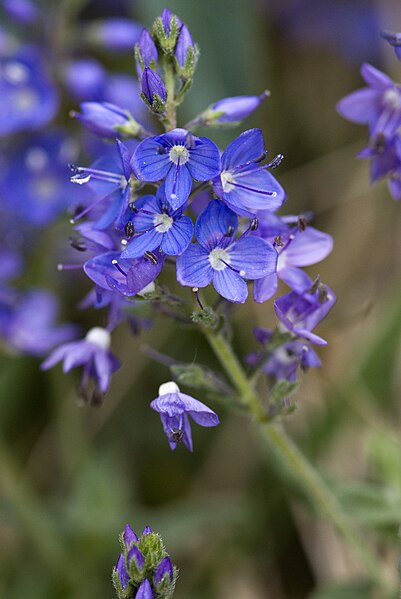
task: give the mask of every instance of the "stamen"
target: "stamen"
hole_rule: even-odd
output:
[[[71,270],[77,270],[82,268],[82,265],[80,264],[64,264],[60,263],[57,265],[57,269],[58,271]]]
[[[297,225],[299,231],[302,232],[307,228],[308,222],[308,221],[304,215],[300,215],[298,218]]]
[[[278,167],[280,165],[284,158],[284,155],[280,153],[273,158],[273,160],[266,165],[266,168],[274,169]]]
[[[269,196],[271,197],[275,197],[277,196],[277,192],[272,192],[259,190],[251,187],[240,184],[230,180],[230,184],[234,186],[251,192]]]
[[[234,168],[230,171],[234,173],[243,169],[252,164],[257,164],[263,161],[266,157],[269,151],[265,150],[264,150],[262,154],[258,157],[256,159],[252,159],[248,161],[234,167]],[[251,172],[253,171],[249,171],[247,172]]]
[[[258,218],[254,217],[250,222],[250,223],[249,227],[250,231],[256,231],[258,229],[259,223]]]
[[[283,237],[279,235],[274,237],[273,246],[278,247],[283,247],[284,245],[282,238]]]
[[[70,167],[75,173],[70,180],[75,183],[82,184],[88,182],[92,178],[103,181],[120,184],[121,180],[121,175],[120,175],[106,171],[95,169],[83,167],[77,167],[71,164]]]
[[[134,224],[131,222],[133,221],[128,221],[126,224],[124,229],[126,237],[129,239],[130,238],[134,235],[135,231]]]
[[[230,224],[227,230],[224,234],[225,237],[231,237],[234,233],[235,230],[233,226],[231,225]]]
[[[313,294],[318,290],[321,283],[320,282],[320,275],[317,275],[316,279],[315,279],[310,287],[307,291],[308,293],[312,295]]]
[[[139,209],[136,207],[134,202],[130,202],[129,205],[129,209],[136,214],[139,212]]]
[[[113,258],[112,263],[123,276],[127,277],[127,273],[121,268],[116,259],[114,259]]]
[[[144,254],[144,258],[150,261],[152,264],[157,265],[158,263],[158,259],[156,255],[152,252],[150,251],[146,251]]]
[[[194,287],[192,290],[195,296],[197,302],[201,310],[205,309],[204,308],[200,300],[198,292],[200,288]]]
[[[185,144],[184,144],[187,149],[194,149],[196,146],[195,142],[194,137],[191,132],[188,132],[185,139]]]
[[[170,439],[175,443],[180,443],[183,439],[184,435],[184,431],[179,429],[173,429],[171,430]]]
[[[71,247],[79,251],[85,251],[88,249],[83,240],[78,238],[70,237],[69,240]]]

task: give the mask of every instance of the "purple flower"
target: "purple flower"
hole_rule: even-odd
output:
[[[95,102],[84,102],[80,105],[81,113],[71,112],[70,114],[81,121],[85,126],[89,130],[97,136],[114,139],[119,136],[118,127],[126,125],[130,122],[129,114],[124,110],[113,104],[106,102],[101,103]]]
[[[34,46],[24,46],[14,54],[0,57],[0,92],[1,102],[0,125],[0,136],[6,135],[26,129],[37,129],[49,122],[56,114],[59,104],[58,92],[48,74],[39,49]]]
[[[101,229],[105,229],[113,223],[117,229],[122,230],[125,224],[124,220],[124,216],[129,204],[130,198],[130,187],[129,183],[131,175],[131,169],[130,165],[131,153],[127,146],[118,140],[116,140],[117,146],[117,153],[112,156],[107,156],[95,162],[90,168],[82,167],[73,167],[74,171],[71,181],[80,185],[89,184],[93,191],[98,192],[99,198],[74,217],[74,222],[78,220],[98,206],[100,202],[105,202],[108,206],[96,223],[96,228]]]
[[[311,265],[321,261],[331,252],[333,245],[333,241],[331,236],[312,227],[308,226],[305,230],[293,229],[289,229],[288,232],[277,237],[274,243],[278,253],[277,272],[263,278],[256,280],[254,286],[254,298],[256,302],[262,303],[271,297],[276,293],[278,286],[278,276],[288,285],[296,290],[305,285],[305,277],[308,278],[299,268]]]
[[[135,596],[135,599],[154,599],[154,596],[149,580],[147,579],[146,578],[140,586]]]
[[[86,34],[88,39],[92,42],[110,51],[118,52],[131,51],[139,37],[141,29],[140,25],[127,18],[115,17],[96,21],[88,27]]]
[[[135,564],[136,569],[140,572],[141,572],[143,568],[145,563],[145,559],[143,554],[142,553],[138,548],[136,545],[133,545],[128,552],[127,557],[127,562],[130,569],[131,569],[131,565],[133,561]]]
[[[133,217],[132,223],[137,234],[130,240],[127,248],[121,253],[121,259],[133,258],[143,256],[146,251],[152,251],[159,247],[165,254],[173,256],[182,254],[188,246],[192,238],[194,229],[191,219],[187,216],[183,216],[183,207],[173,211],[165,199],[164,184],[158,188],[156,196],[144,196],[135,202],[135,207],[138,211],[137,215]]]
[[[219,424],[218,416],[214,412],[201,402],[185,394],[180,392],[179,387],[173,382],[169,382],[161,385],[159,389],[159,396],[150,403],[151,408],[159,412],[164,430],[167,436],[170,447],[173,451],[176,448],[178,443],[182,441],[191,452],[193,448],[189,416],[198,424],[205,427],[212,427]]]
[[[37,6],[30,0],[3,0],[2,5],[7,12],[10,17],[14,19],[18,22],[24,24],[30,24],[34,23],[37,19],[39,15],[39,11]]]
[[[267,166],[260,166],[260,162],[266,157],[265,146],[261,129],[252,129],[244,132],[228,146],[221,158],[221,173],[213,182],[213,187],[217,195],[226,202],[228,206],[238,214],[246,216],[252,215],[256,210],[267,210],[274,211],[281,207],[285,199],[285,193],[282,187],[270,173],[266,170]]]
[[[175,50],[175,56],[177,60],[179,66],[184,70],[188,56],[188,52],[194,52],[195,46],[189,30],[185,24],[183,24],[180,29],[180,30]]]
[[[177,260],[177,279],[180,284],[193,287],[205,287],[212,282],[217,292],[231,302],[244,303],[249,293],[244,279],[258,279],[272,274],[276,271],[277,259],[277,253],[271,244],[262,239],[244,234],[235,241],[235,236],[237,229],[237,217],[224,203],[218,200],[213,200],[197,219],[195,231],[198,244],[192,244]]]
[[[171,32],[171,27],[172,19],[174,18],[179,28],[182,24],[182,23],[179,18],[175,15],[172,15],[172,14],[168,8],[166,6],[162,12],[161,19],[163,27],[165,34],[168,38]]]
[[[328,313],[336,301],[336,297],[331,289],[321,284],[318,280],[313,282],[309,279],[310,285],[301,292],[292,292],[276,299],[274,303],[274,308],[277,316],[284,330],[287,330],[295,335],[318,345],[326,345],[326,341],[312,332],[315,327]]]
[[[165,179],[165,189],[167,201],[175,211],[188,200],[192,185],[192,178],[198,181],[206,181],[217,176],[220,171],[220,158],[218,148],[212,141],[205,137],[196,137],[183,129],[175,129],[163,135],[150,137],[141,142],[137,148],[131,162],[132,168],[136,177],[141,181],[154,182]]]
[[[95,384],[95,392],[94,401],[98,400],[97,393],[105,394],[109,387],[111,376],[121,365],[119,361],[113,353],[109,350],[111,339],[110,333],[107,330],[100,327],[94,327],[87,334],[84,339],[62,345],[52,352],[48,358],[42,363],[41,368],[44,370],[51,368],[60,361],[64,361],[63,370],[65,373],[76,367],[82,367],[82,374],[80,386],[80,391],[86,399],[86,389],[89,379],[93,380]]]
[[[92,279],[98,287],[108,290],[112,289],[128,297],[154,290],[150,286],[160,273],[163,267],[165,257],[157,252],[148,252],[141,258],[130,260],[120,259],[120,252],[107,252],[94,257],[87,261],[84,265],[84,270],[88,277]]]
[[[92,58],[82,58],[73,61],[65,67],[64,76],[64,80],[71,95],[79,102],[83,102],[86,100],[91,100],[102,101],[103,90],[107,80],[107,73],[101,64],[96,60]],[[102,104],[100,110],[96,101],[85,107],[81,106],[82,110],[87,112],[87,117],[89,124],[88,128],[94,125],[97,129],[102,127],[102,115],[106,119],[115,118],[115,112],[111,115]],[[83,113],[79,118],[84,122],[85,117]],[[119,113],[117,119],[123,118]],[[116,134],[114,129],[114,138]]]
[[[117,561],[115,568],[117,572],[119,580],[120,583],[123,590],[125,590],[128,586],[128,585],[130,578],[126,567],[124,555],[121,553]]]
[[[381,31],[381,36],[394,48],[395,52],[396,55],[399,60],[401,60],[401,33],[398,33],[390,31],[383,31],[382,33]]]
[[[148,67],[155,69],[158,63],[158,53],[157,48],[150,34],[145,27],[142,31],[136,46],[137,60],[137,70],[138,78],[142,77],[143,68]]]
[[[11,155],[9,164],[5,165],[0,183],[0,192],[4,200],[5,207],[24,222],[37,226],[45,226],[51,222],[71,204],[71,185],[68,180],[68,163],[76,160],[77,148],[72,139],[68,138],[62,131],[54,131],[38,136],[32,137],[22,146],[17,146],[15,155]],[[86,191],[80,195],[87,197]]]
[[[266,90],[260,96],[240,96],[225,98],[211,105],[199,118],[206,124],[231,123],[236,123],[241,121],[246,118],[259,107],[259,106],[270,94],[270,92]]]
[[[144,96],[152,109],[156,112],[164,112],[164,104],[167,98],[167,91],[163,82],[163,81],[158,74],[148,67],[145,67],[141,81],[141,88]]]
[[[297,381],[297,373],[299,366],[304,370],[313,367],[320,367],[321,363],[315,351],[305,342],[295,340],[284,343],[280,346],[270,350],[268,345],[273,333],[273,329],[259,329],[254,331],[256,337],[265,347],[264,351],[251,354],[247,357],[247,362],[253,366],[260,367],[263,372],[277,380],[285,380],[292,382]]]
[[[369,126],[370,134],[374,137],[381,134],[388,138],[393,136],[401,124],[401,86],[395,83],[384,73],[370,65],[365,63],[361,69],[361,74],[368,86],[352,93],[343,98],[337,105],[337,111],[345,118],[353,122],[360,124],[366,124]]]
[[[174,575],[173,565],[169,556],[165,556],[161,561],[157,567],[154,576],[154,583],[157,588],[163,581],[164,577],[167,576],[169,583],[173,580],[173,573]]]
[[[75,336],[78,328],[71,324],[58,325],[54,324],[58,313],[58,303],[55,297],[48,290],[34,289],[17,299],[15,305],[11,305],[11,310],[7,311],[7,316],[1,324],[1,332],[10,348],[18,351],[37,356],[42,356],[59,344],[69,340]]]

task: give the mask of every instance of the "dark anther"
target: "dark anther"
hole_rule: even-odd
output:
[[[233,235],[234,231],[234,227],[231,225],[230,225],[224,235],[224,236],[229,237],[231,237]]]
[[[385,135],[381,132],[379,132],[374,138],[372,142],[372,147],[374,151],[375,152],[380,154],[381,153],[386,149],[386,139]]]
[[[71,163],[70,164],[69,162],[68,167],[75,175],[78,171],[80,169],[75,165]]]
[[[258,217],[257,219],[256,217],[251,220],[250,225],[249,227],[250,231],[256,231],[258,228],[259,224]]]
[[[305,216],[304,215],[300,215],[298,218],[297,223],[298,228],[300,232],[303,232],[307,228],[308,222]]]
[[[164,214],[168,214],[168,207],[167,205],[163,205],[162,208],[163,215]]]
[[[318,300],[320,304],[324,303],[328,298],[328,291],[326,286],[322,284],[320,284],[318,288]]]
[[[312,295],[313,294],[318,290],[321,284],[320,281],[320,275],[317,275],[316,279],[314,280],[312,284],[308,290],[308,293]]]
[[[292,349],[286,348],[286,350],[285,350],[288,357],[293,357],[295,356],[295,352]]]
[[[78,216],[79,216],[84,209],[84,207],[85,206],[79,205],[75,207],[72,214],[72,218],[73,220]]]
[[[284,158],[284,155],[280,153],[279,152],[271,162],[266,165],[267,168],[274,169],[278,167],[280,165]]]
[[[277,247],[282,247],[284,245],[283,242],[282,238],[279,234],[278,236],[275,236],[274,240],[273,245]]]
[[[125,226],[124,231],[125,231],[125,235],[127,238],[131,238],[134,235],[135,231],[132,221],[128,221]]]
[[[129,205],[130,210],[136,214],[139,212],[138,208],[136,207],[134,202],[130,202]]]
[[[144,258],[148,260],[153,264],[155,265],[158,264],[158,259],[155,254],[149,251],[146,251],[144,254]]]
[[[103,403],[104,397],[100,390],[96,389],[92,393],[90,401],[90,405],[94,407],[100,407]]]
[[[171,440],[175,443],[180,443],[182,440],[184,435],[184,431],[179,429],[173,429],[170,436]]]
[[[157,150],[157,154],[161,154],[159,155],[166,154],[167,152],[167,148],[163,147],[165,146],[159,145],[158,149]]]
[[[84,240],[77,239],[79,238],[70,237],[69,241],[72,248],[73,248],[79,251],[86,251],[87,249],[87,247],[83,241]]]

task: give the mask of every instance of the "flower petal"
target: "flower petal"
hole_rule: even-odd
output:
[[[252,236],[247,236],[240,239],[227,249],[230,261],[229,264],[239,272],[241,277],[248,279],[258,279],[272,274],[276,272],[277,262],[278,257],[277,252],[273,246],[268,242],[260,238]]]
[[[162,142],[161,136],[147,138],[139,144],[131,160],[131,166],[134,173],[137,178],[144,181],[154,182],[165,178],[172,164],[170,160],[169,154],[166,150],[165,146]]]
[[[220,173],[220,154],[216,144],[206,137],[196,138],[196,139],[194,148],[189,150],[189,155],[188,168],[190,173],[193,178],[199,181],[206,181],[215,177]]]
[[[344,97],[337,103],[336,108],[341,116],[353,122],[360,124],[366,124],[377,118],[380,110],[380,104],[382,93],[374,89],[368,88],[363,88],[352,93]]]
[[[273,212],[279,209],[282,205],[286,197],[285,191],[272,174],[263,168],[257,171],[249,174],[245,172],[241,176],[233,177],[232,188],[224,193],[224,197],[227,202],[248,208],[252,210],[268,210]]]
[[[182,206],[187,200],[191,191],[192,185],[192,178],[186,164],[182,166],[173,164],[172,165],[167,175],[165,183],[165,190],[166,198],[173,210],[176,210]]]
[[[265,277],[255,280],[253,291],[253,295],[254,299],[257,303],[262,303],[266,301],[272,297],[277,292],[278,286],[278,278],[276,273],[274,273]]]
[[[163,238],[163,234],[159,232],[155,228],[144,232],[132,238],[129,243],[125,250],[122,252],[120,257],[123,259],[134,258],[143,256],[146,251],[151,251],[159,247],[161,243]]]
[[[312,227],[308,226],[304,231],[296,233],[295,236],[286,249],[280,254],[278,268],[286,266],[308,266],[319,262],[328,256],[332,250],[333,246],[333,240],[331,236]]]
[[[390,87],[392,87],[394,84],[390,77],[383,72],[368,63],[364,63],[361,68],[361,74],[366,83],[377,90],[384,91]]]
[[[211,427],[219,425],[219,419],[216,413],[209,408],[201,402],[190,396],[180,392],[180,398],[183,402],[185,406],[185,410],[192,418],[196,423],[202,426],[207,427]]]
[[[163,236],[161,247],[162,250],[165,254],[173,256],[182,254],[186,250],[192,239],[194,228],[192,221],[189,216],[184,216],[173,223],[171,227]]]
[[[221,161],[222,171],[229,170],[233,167],[258,158],[263,154],[265,147],[263,136],[261,129],[255,128],[246,131],[239,135],[239,137],[229,144],[222,156]]]
[[[216,290],[221,296],[230,301],[236,303],[244,303],[248,295],[247,285],[240,275],[233,271],[228,266],[224,269],[219,271],[215,270],[213,274],[213,284]]]
[[[234,237],[237,230],[238,222],[237,215],[226,206],[224,202],[217,200],[211,200],[203,212],[199,216],[196,222],[195,231],[198,242],[206,249],[211,250],[218,246],[223,248],[228,246]],[[227,234],[232,228],[232,235]]]
[[[209,253],[201,245],[195,244],[190,245],[186,251],[177,258],[177,280],[181,285],[195,287],[204,287],[210,284],[213,276],[213,270],[209,261]]]

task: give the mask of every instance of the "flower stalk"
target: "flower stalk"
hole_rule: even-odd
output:
[[[238,359],[230,345],[220,332],[216,332],[210,328],[201,327],[202,331],[229,378],[239,393],[239,399],[248,412],[260,425],[260,430],[264,441],[288,473],[294,478],[323,518],[327,519],[353,550],[365,568],[371,579],[381,589],[385,596],[391,597],[394,590],[380,568],[378,557],[371,554],[359,536],[348,516],[343,510],[340,504],[319,474],[285,432],[281,426],[269,421],[262,404],[251,382],[247,377]]]

